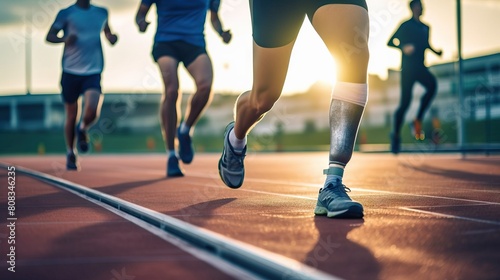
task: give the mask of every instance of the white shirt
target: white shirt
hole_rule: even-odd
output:
[[[52,26],[52,29],[63,30],[65,37],[71,34],[77,35],[77,39],[75,43],[69,46],[65,45],[62,60],[62,67],[64,72],[79,75],[86,75],[99,74],[103,71],[104,63],[101,41],[101,35],[108,18],[108,11],[104,8],[92,5],[87,9],[83,9],[75,4],[59,12]]]

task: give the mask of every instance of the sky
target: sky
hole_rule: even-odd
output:
[[[27,93],[27,68],[31,75],[30,92],[34,94],[41,93],[59,93],[63,44],[50,44],[45,41],[46,34],[58,11],[73,4],[76,0],[1,0],[0,8],[0,95],[23,94]],[[145,34],[138,32],[134,19],[140,0],[92,0],[92,4],[106,7],[109,11],[109,26],[119,37],[116,46],[111,46],[103,38],[103,47],[105,58],[105,68],[101,79],[104,93],[158,93],[162,91],[162,84],[158,69],[150,54],[156,27],[156,13],[153,8],[147,16],[152,23]],[[252,78],[252,37],[248,0],[222,0],[219,14],[225,29],[230,29],[234,37],[230,44],[224,44],[213,30],[208,19],[205,31],[208,52],[212,60],[215,74],[213,89],[215,93],[239,93],[251,88]],[[367,0],[370,16],[370,54],[369,73],[386,79],[388,69],[398,69],[400,64],[400,52],[385,45],[400,23],[410,17],[407,0]],[[284,91],[285,94],[305,91],[316,81],[335,82],[335,63],[306,18],[303,25],[293,51]],[[500,52],[500,0],[462,0],[463,46],[464,58]],[[456,0],[424,0],[424,13],[421,19],[431,26],[431,44],[434,48],[443,50],[443,57],[438,57],[427,51],[426,61],[428,65],[455,61],[457,57]],[[194,92],[194,84],[182,65],[179,69],[181,91]],[[31,46],[31,68],[26,65],[26,45]],[[30,25],[31,32],[26,31]]]

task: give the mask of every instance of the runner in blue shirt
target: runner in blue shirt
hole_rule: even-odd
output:
[[[164,93],[161,106],[161,114],[162,130],[169,155],[167,163],[167,177],[173,177],[184,176],[183,171],[179,166],[178,157],[187,165],[193,160],[194,150],[191,139],[194,126],[211,99],[211,91],[213,79],[213,72],[211,60],[206,51],[205,47],[204,28],[208,10],[210,13],[210,17],[213,28],[221,37],[224,43],[229,43],[232,36],[230,31],[224,31],[218,15],[220,0],[142,0],[137,12],[136,21],[140,32],[145,32],[150,23],[146,21],[146,16],[152,5],[156,3],[157,17],[157,28],[152,53],[153,58],[158,65],[164,82]],[[189,74],[193,77],[196,87],[196,92],[191,96],[185,113],[184,120],[180,125],[180,106],[179,89],[178,66],[181,61]],[[177,156],[175,149],[175,139],[177,133],[179,147]]]
[[[74,147],[76,134],[78,151],[87,152],[89,147],[88,138],[86,131],[95,123],[100,113],[100,104],[102,103],[100,82],[104,64],[100,35],[102,31],[109,42],[113,45],[117,42],[117,35],[112,33],[108,24],[108,11],[104,8],[96,6],[90,4],[90,0],[77,0],[75,4],[59,11],[47,35],[46,40],[52,43],[64,43],[64,48],[62,60],[62,75],[61,79],[62,95],[66,113],[65,130],[65,135],[67,150],[67,170],[79,170],[79,165]],[[77,128],[76,124],[80,116],[80,105],[79,100],[80,94],[84,96],[83,118]],[[62,29],[62,37],[57,36]]]

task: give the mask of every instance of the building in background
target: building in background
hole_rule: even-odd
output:
[[[442,122],[455,122],[460,113],[471,121],[479,121],[487,119],[500,119],[500,53],[496,53],[464,60],[464,87],[465,104],[460,105],[457,87],[456,63],[451,62],[431,66],[430,70],[435,74],[438,80],[438,92],[432,106],[426,116],[427,121],[434,116]],[[287,96],[283,96],[277,103],[274,108],[254,130],[252,134],[273,134],[278,127],[286,133],[300,132],[313,129],[319,130],[328,128],[328,112],[331,89],[329,85],[316,83],[306,93]],[[41,131],[62,129],[64,124],[64,110],[59,94],[33,94],[29,95],[0,96],[0,131]],[[158,108],[161,95],[140,93],[130,94],[109,94],[105,95],[100,121],[95,127],[109,133],[114,131],[141,132],[155,130],[159,128]],[[390,127],[393,115],[400,98],[399,71],[389,70],[388,80],[382,80],[376,76],[369,76],[370,96],[361,126],[365,128],[374,127]],[[233,105],[237,96],[216,94],[211,105],[207,110],[197,129],[197,134],[217,135],[223,132],[225,123],[233,119]],[[419,102],[413,102],[406,116],[408,122],[415,116]],[[419,99],[424,90],[418,87],[414,92],[413,99]],[[186,94],[182,101],[187,101]]]

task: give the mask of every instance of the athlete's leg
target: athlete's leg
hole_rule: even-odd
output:
[[[102,98],[100,90],[94,89],[87,89],[84,94],[84,101],[83,116],[81,124],[80,129],[87,130],[96,122],[100,114],[102,103],[103,98]]]
[[[404,70],[404,68],[401,72],[401,90],[400,103],[398,108],[395,113],[394,118],[394,122],[393,135],[399,137],[401,128],[404,122],[404,119],[412,99],[412,92],[415,81],[414,75],[411,70]]]
[[[164,91],[161,103],[160,118],[162,125],[162,131],[165,142],[166,149],[169,151],[175,151],[175,141],[176,129],[178,125],[180,110],[179,87],[178,72],[177,74],[178,64],[178,60],[168,56],[163,56],[158,59],[157,63],[160,69],[164,85]]]
[[[369,27],[368,11],[362,6],[342,4],[330,4],[322,6],[316,10],[312,19],[313,26],[325,43],[337,63],[338,71],[337,81],[333,90],[329,113],[330,121],[330,144],[329,167],[323,171],[327,175],[324,186],[320,191],[314,213],[318,215],[326,215],[330,217],[341,217],[358,218],[363,216],[363,206],[358,202],[351,200],[346,191],[349,190],[342,182],[345,167],[351,158],[353,151],[358,129],[367,99],[367,68],[369,57],[368,43]]]
[[[191,96],[187,106],[185,115],[184,122],[188,127],[193,127],[196,123],[211,100],[212,94],[213,70],[211,60],[207,54],[200,54],[193,62],[188,65],[187,70],[193,78],[195,82],[196,88],[195,94]]]
[[[359,125],[367,98],[367,68],[369,57],[368,43],[369,21],[367,10],[357,5],[335,4],[321,6],[314,14],[312,22],[314,27],[325,43],[337,63],[338,70],[337,83],[333,91],[330,109],[330,125],[331,131],[330,164],[345,166],[351,158]]]
[[[66,114],[65,127],[65,132],[66,148],[68,153],[74,152],[75,138],[75,129],[78,118],[79,120],[80,109],[79,111],[80,105],[80,100],[78,99],[77,101],[70,103],[64,103],[65,110]]]
[[[253,49],[253,83],[252,90],[241,94],[238,99],[235,108],[235,122],[234,133],[238,139],[243,139],[265,114],[270,110],[281,95],[287,72],[291,53],[295,40],[285,46],[273,48],[267,48],[261,47],[254,42]]]
[[[423,118],[435,95],[436,95],[437,83],[435,76],[426,68],[418,73],[417,80],[419,82],[423,85],[426,90],[425,94],[421,97],[420,107],[417,116],[417,120],[422,123]]]
[[[225,132],[223,153],[219,162],[219,173],[224,183],[231,188],[238,188],[243,184],[244,176],[244,166],[243,162],[246,152],[246,136],[250,131],[264,116],[273,106],[280,96],[283,88],[294,43],[303,21],[305,12],[300,9],[302,1],[278,1],[254,0],[250,2],[254,43],[253,48],[253,80],[252,89],[240,95],[235,106],[235,122],[228,125]]]

